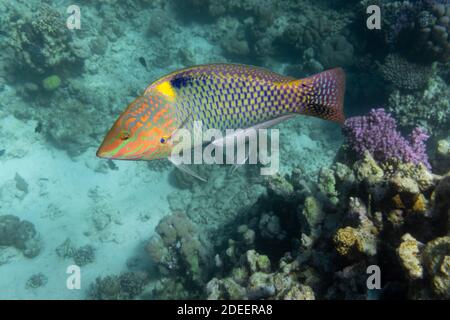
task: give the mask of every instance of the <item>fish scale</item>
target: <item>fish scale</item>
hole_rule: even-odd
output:
[[[240,67],[225,69],[226,73],[222,71],[210,72],[206,77],[203,69],[196,72],[189,71],[177,75],[174,82],[180,86],[175,90],[178,98],[177,105],[186,117],[188,110],[194,109],[196,114],[186,128],[192,128],[192,121],[201,121],[205,128],[213,128],[221,130],[247,127],[253,124],[267,120],[287,112],[293,112],[293,108],[297,100],[289,86],[277,87],[276,83],[287,83],[293,79],[275,74],[267,74],[263,71]],[[180,78],[192,80],[190,81],[179,81]],[[204,81],[194,80],[197,76]],[[284,109],[277,107],[284,104]],[[219,65],[219,70],[223,69]]]

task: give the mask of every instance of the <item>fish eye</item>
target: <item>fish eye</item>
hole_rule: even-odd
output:
[[[122,130],[120,134],[120,139],[123,140],[128,140],[130,137],[130,133],[127,131],[126,130]]]
[[[164,144],[168,141],[169,137],[167,136],[163,136],[162,138],[161,136],[160,143],[163,144]]]

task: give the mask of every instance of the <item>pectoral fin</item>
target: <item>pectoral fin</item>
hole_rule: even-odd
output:
[[[237,130],[232,134],[224,136],[223,138],[214,140],[212,143],[217,146],[221,146],[225,147],[228,145],[233,144],[234,146],[235,141],[241,137],[247,136],[249,132],[253,130],[264,129],[269,128],[278,124],[284,121],[296,116],[295,114],[290,114],[282,116],[277,118],[269,120],[241,130]]]
[[[189,165],[176,163],[177,162],[173,161],[169,156],[168,160],[174,164],[176,168],[187,174],[192,176],[204,182],[207,182],[207,179],[203,177],[190,168],[189,169]]]

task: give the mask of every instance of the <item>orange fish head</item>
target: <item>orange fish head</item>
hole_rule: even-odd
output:
[[[145,95],[132,102],[116,121],[105,137],[97,152],[97,156],[102,158],[126,160],[153,160],[166,158],[170,156],[173,146],[173,144],[170,138],[176,129],[174,125],[174,108],[162,97]]]

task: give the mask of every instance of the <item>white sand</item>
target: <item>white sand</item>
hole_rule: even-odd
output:
[[[2,132],[1,145],[5,147],[7,153],[0,158],[0,186],[2,193],[1,214],[13,214],[34,223],[42,238],[43,249],[39,256],[32,259],[25,258],[20,252],[8,263],[0,266],[0,299],[28,298],[45,299],[73,299],[84,298],[87,287],[97,277],[126,270],[126,261],[135,251],[145,255],[142,245],[151,235],[156,224],[163,215],[169,212],[165,195],[176,190],[168,184],[167,173],[151,172],[144,162],[116,162],[119,170],[108,170],[106,174],[94,171],[95,167],[104,161],[96,158],[94,149],[90,149],[75,161],[69,158],[65,152],[49,148],[48,144],[35,133],[33,123],[23,123],[10,116],[0,121]],[[55,248],[69,237],[77,247],[90,243],[96,250],[96,262],[82,267],[82,290],[67,290],[66,285],[66,267],[74,262],[70,259],[64,260],[56,255]],[[30,276],[41,272],[49,278],[45,287],[34,289],[25,289],[25,283]],[[16,196],[23,196],[13,183],[16,172],[25,179],[29,186],[29,192],[21,200]],[[92,217],[96,216],[101,218],[110,216],[111,221],[100,233],[95,229]],[[23,151],[25,155],[20,158],[14,158],[14,153],[19,154]],[[88,190],[97,190],[94,195]],[[86,237],[85,233],[90,231],[91,235]]]

